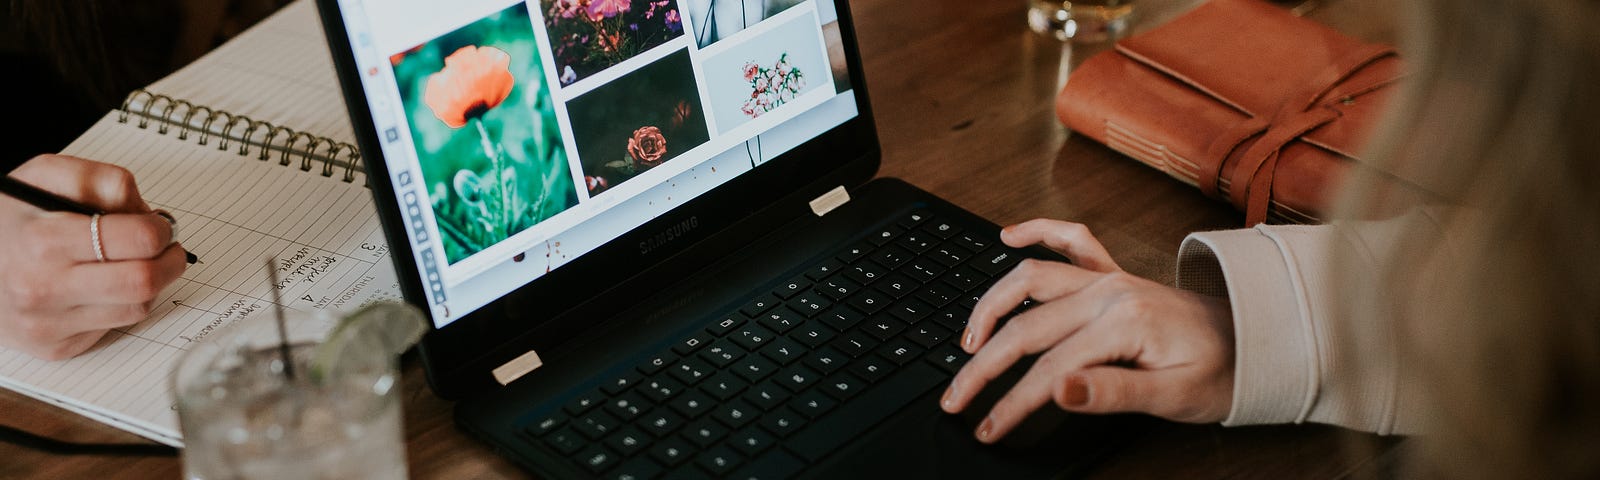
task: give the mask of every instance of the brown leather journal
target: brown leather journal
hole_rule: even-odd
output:
[[[1401,74],[1401,64],[1392,47],[1362,42],[1258,0],[1213,0],[1165,25],[1117,43],[1114,48],[1089,59],[1071,74],[1055,105],[1059,117],[1070,129],[1199,188],[1207,195],[1228,200],[1246,213],[1247,224],[1275,221],[1311,223],[1324,219],[1341,178],[1361,159],[1358,155]]]

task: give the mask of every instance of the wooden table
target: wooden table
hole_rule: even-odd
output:
[[[1051,101],[1071,68],[1097,48],[1071,47],[1025,29],[1023,0],[857,0],[852,4],[884,153],[882,175],[900,177],[1004,225],[1042,216],[1085,222],[1127,271],[1171,284],[1177,247],[1189,231],[1241,227],[1243,217],[1228,206],[1080,136],[1073,136],[1055,120]],[[1091,475],[1097,478],[1151,477],[1160,478],[1325,478],[1386,469],[1395,442],[1327,427],[1300,426],[1252,428],[1167,424],[1110,458]],[[528,477],[525,473],[453,427],[449,405],[426,389],[418,362],[405,364],[404,402],[410,472],[418,478]],[[0,444],[0,478],[179,477],[182,471],[176,458],[60,457]],[[0,391],[0,422],[56,438],[85,442],[141,442],[140,438],[8,391]],[[1360,11],[1360,5],[1325,2],[1310,15],[1368,40],[1393,38],[1382,12]],[[1140,30],[1193,6],[1195,0],[1140,0]]]

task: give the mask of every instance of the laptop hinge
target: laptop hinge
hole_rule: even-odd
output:
[[[836,208],[850,202],[850,196],[844,186],[837,186],[837,187],[810,201],[810,207],[815,214],[820,217],[825,215]]]
[[[526,353],[492,370],[492,372],[497,382],[504,386],[514,381],[528,373],[542,366],[542,361],[536,351],[531,350]]]

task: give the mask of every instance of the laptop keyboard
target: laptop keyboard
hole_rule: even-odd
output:
[[[938,218],[926,209],[907,213],[769,291],[752,292],[753,298],[633,368],[629,369],[563,405],[536,416],[524,429],[532,441],[540,442],[601,478],[634,479],[697,477],[784,478],[825,457],[929,391],[946,383],[969,357],[951,340],[964,326],[973,306],[992,281],[1020,261],[1021,253],[1000,244],[990,232]]]

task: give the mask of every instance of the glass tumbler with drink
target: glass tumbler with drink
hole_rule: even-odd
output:
[[[1131,22],[1134,10],[1134,0],[1028,0],[1028,25],[1036,32],[1079,43],[1091,43],[1118,39],[1126,34]]]

